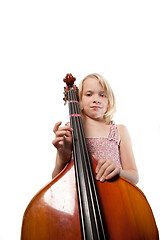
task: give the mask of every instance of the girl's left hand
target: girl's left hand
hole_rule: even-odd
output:
[[[98,163],[96,169],[96,179],[102,181],[100,182],[105,182],[103,181],[108,180],[114,177],[119,174],[120,174],[120,169],[112,160],[102,159],[97,161],[99,162]],[[93,157],[97,160],[95,156]]]

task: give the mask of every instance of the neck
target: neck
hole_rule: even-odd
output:
[[[94,119],[87,117],[89,116],[84,115],[82,119],[83,123],[83,125],[86,137],[93,137],[106,135],[105,130],[107,130],[108,127],[104,119],[102,120]]]
[[[106,123],[104,119],[95,119],[91,118],[86,115],[83,115],[82,121],[83,119],[83,125],[85,126],[89,125],[94,127],[95,125],[95,127],[101,125],[106,125]]]

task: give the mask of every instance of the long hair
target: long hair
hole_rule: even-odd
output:
[[[102,86],[104,90],[108,100],[108,105],[106,113],[104,114],[104,118],[107,124],[109,124],[111,121],[116,110],[115,97],[112,89],[110,85],[106,79],[102,76],[100,74],[94,73],[95,74],[90,74],[88,75],[80,82],[79,87],[79,105],[82,116],[83,116],[82,96],[83,90],[83,84],[86,79],[90,78],[94,78],[98,80]]]

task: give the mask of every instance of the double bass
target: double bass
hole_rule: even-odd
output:
[[[122,177],[118,176],[111,180],[103,182],[95,181],[95,170],[97,163],[95,159],[89,153],[86,142],[82,121],[81,114],[79,110],[77,88],[74,84],[75,79],[71,74],[67,74],[64,80],[66,83],[65,94],[65,98],[68,102],[70,120],[70,124],[73,129],[72,135],[73,153],[73,157],[61,172],[48,184],[37,193],[33,198],[26,209],[23,218],[21,232],[21,240],[74,240],[72,239],[83,240],[159,240],[159,235],[155,220],[150,206],[143,192],[134,184]]]

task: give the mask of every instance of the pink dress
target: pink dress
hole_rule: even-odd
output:
[[[119,140],[118,131],[116,126],[114,122],[112,121],[110,125],[110,127],[109,132],[107,137],[98,137],[86,138],[88,149],[91,155],[95,155],[98,159],[108,159],[112,160],[116,163],[119,168],[122,168],[120,157],[119,146]]]

